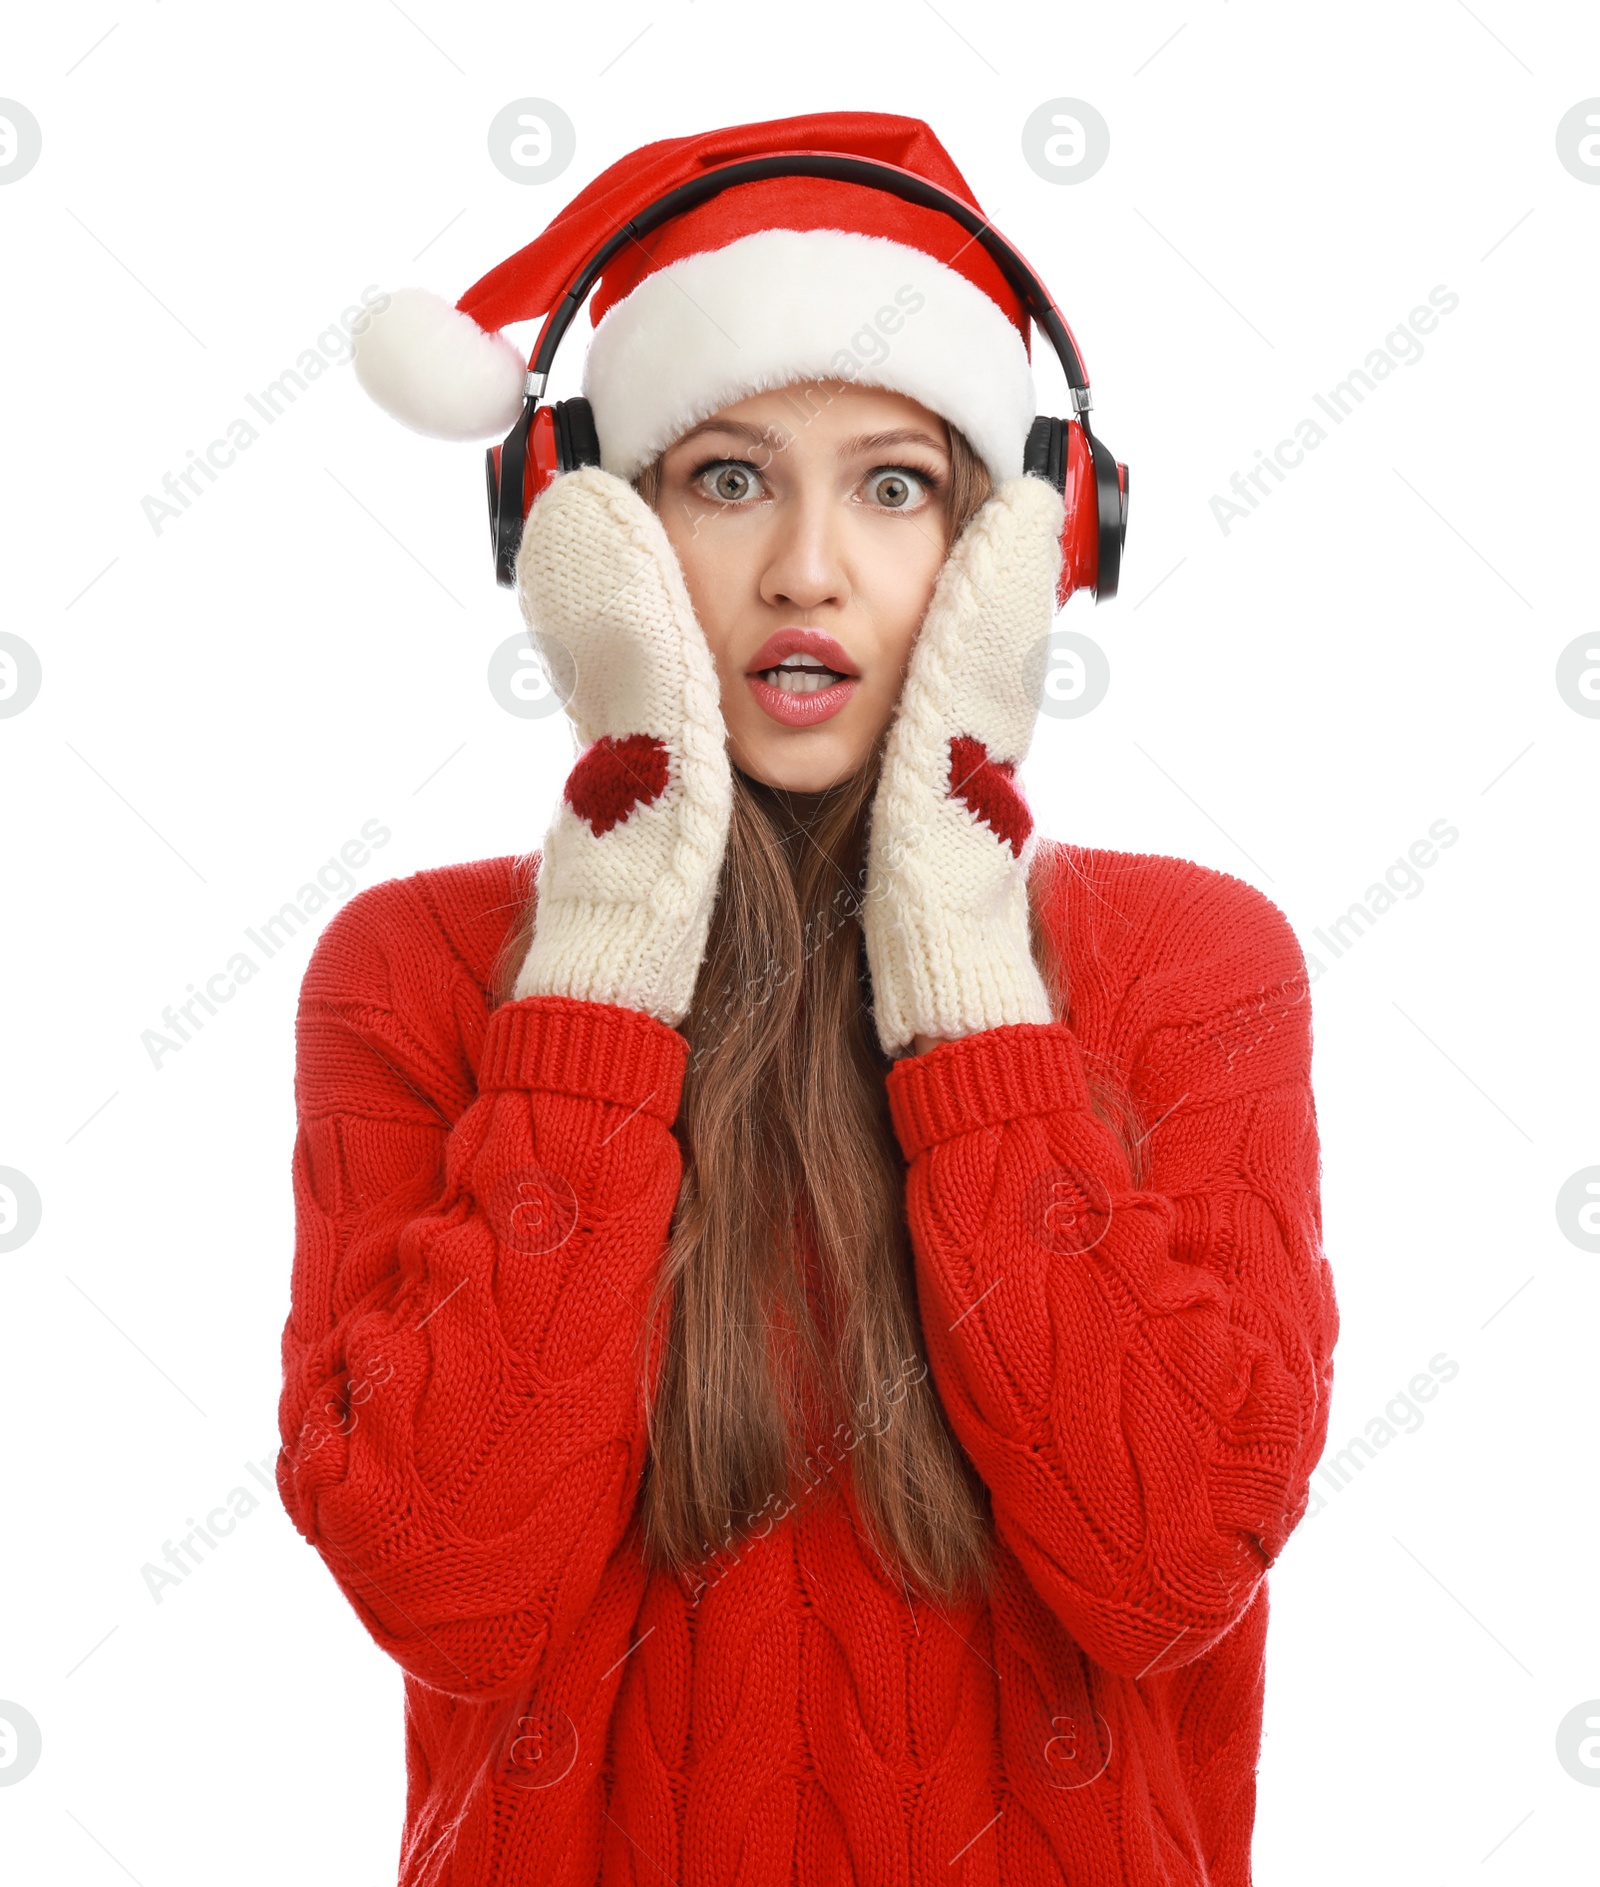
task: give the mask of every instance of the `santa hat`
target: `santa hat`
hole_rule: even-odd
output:
[[[592,406],[604,469],[630,480],[688,427],[740,398],[799,380],[842,379],[907,394],[961,430],[997,481],[1020,474],[1024,441],[1035,414],[1027,311],[983,246],[949,216],[859,184],[814,177],[780,177],[731,186],[618,252],[590,298],[592,335],[581,388]],[[414,430],[449,439],[498,438],[510,430],[523,406],[527,361],[499,329],[549,313],[585,261],[623,224],[671,188],[738,159],[805,151],[835,152],[876,159],[927,178],[983,214],[964,178],[929,127],[919,119],[874,113],[815,113],[655,142],[619,160],[588,185],[534,241],[482,277],[452,306],[426,289],[400,289],[355,342],[356,375],[377,403]]]

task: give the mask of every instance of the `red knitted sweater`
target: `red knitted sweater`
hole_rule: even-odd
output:
[[[849,1496],[848,1452],[830,1477],[841,1499],[802,1499],[703,1580],[646,1571],[634,1511],[646,1450],[640,1409],[641,1311],[665,1244],[682,1168],[673,1126],[688,1048],[682,1034],[641,1012],[550,996],[490,1006],[491,967],[527,893],[526,862],[505,858],[421,873],[363,890],[326,927],[304,978],[298,1026],[295,1260],[283,1355],[281,1497],[374,1638],[405,1671],[409,1829],[473,1723],[519,1699],[518,1733],[468,1807],[444,1881],[462,1887],[1248,1887],[1270,1566],[1302,1513],[1325,1436],[1337,1311],[1322,1245],[1308,991],[1303,955],[1282,912],[1244,882],[1181,860],[1049,845],[1059,865],[1046,914],[1070,982],[1068,1022],[998,1027],[896,1062],[888,1075],[930,1372],[957,1436],[991,1493],[999,1573],[992,1597],[952,1611],[913,1595],[863,1544]],[[1090,1106],[1090,1073],[1123,1086],[1139,1112],[1136,1160]]]

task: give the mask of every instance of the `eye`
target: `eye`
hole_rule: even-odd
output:
[[[934,491],[937,481],[929,474],[915,471],[908,467],[880,467],[869,474],[864,486],[871,504],[881,509],[907,511],[916,510]]]
[[[761,482],[756,468],[748,462],[724,459],[711,461],[697,470],[692,481],[708,495],[728,504],[740,504],[760,490]]]

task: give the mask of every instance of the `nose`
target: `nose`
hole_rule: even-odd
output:
[[[851,594],[842,538],[843,520],[825,493],[801,492],[777,506],[767,562],[762,574],[761,593],[764,602],[809,611],[846,602]]]

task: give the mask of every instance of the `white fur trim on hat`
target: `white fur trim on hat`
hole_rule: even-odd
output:
[[[773,229],[674,262],[646,277],[594,329],[582,389],[592,404],[604,469],[629,480],[686,429],[737,399],[804,379],[842,379],[904,393],[960,428],[998,482],[1021,474],[1024,443],[1036,409],[1029,361],[1019,332],[992,299],[962,275],[920,250],[880,237],[839,230]]]
[[[381,407],[410,428],[433,437],[457,440],[502,436],[521,413],[526,367],[525,357],[500,334],[485,332],[476,322],[429,289],[404,288],[391,292],[387,306],[353,336],[354,370],[362,386]]]

